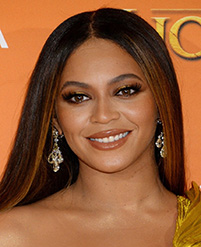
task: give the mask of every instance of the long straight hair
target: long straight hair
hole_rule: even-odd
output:
[[[66,20],[56,28],[47,40],[41,52],[31,77],[24,104],[13,148],[9,157],[3,177],[0,184],[0,210],[7,209],[15,206],[29,204],[46,197],[70,185],[76,181],[79,171],[79,164],[77,156],[73,153],[65,140],[60,140],[59,145],[64,157],[64,161],[59,172],[54,174],[52,167],[48,164],[47,159],[52,147],[52,124],[51,119],[55,116],[54,107],[62,72],[68,58],[72,52],[86,41],[92,37],[109,40],[115,43],[128,52],[139,65],[145,76],[154,97],[162,123],[162,128],[166,139],[167,151],[167,157],[163,159],[159,156],[158,151],[155,152],[160,178],[164,186],[169,190],[178,195],[184,195],[185,185],[184,152],[183,147],[183,128],[182,113],[179,90],[175,73],[168,51],[163,41],[158,34],[150,25],[137,15],[118,9],[105,8],[95,11],[82,13],[74,16]],[[161,129],[157,128],[156,133],[156,139]]]

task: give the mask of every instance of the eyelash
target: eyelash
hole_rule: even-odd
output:
[[[90,97],[82,93],[73,92],[72,94],[71,92],[67,94],[62,94],[63,99],[69,103],[77,104],[81,103],[90,99]],[[81,99],[79,98],[80,96],[81,98]]]
[[[141,85],[136,83],[135,85],[127,85],[122,87],[115,92],[115,96],[126,98],[128,98],[139,92],[141,88]],[[63,99],[69,103],[75,104],[79,104],[83,102],[87,101],[92,98],[83,93],[75,92],[70,92],[66,94],[62,94]]]
[[[115,95],[126,98],[130,97],[135,94],[139,92],[141,88],[141,84],[135,83],[137,84],[132,85],[128,85],[124,86],[117,90],[117,93],[116,91]],[[121,92],[121,96],[120,94]]]

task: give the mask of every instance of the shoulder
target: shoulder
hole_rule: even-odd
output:
[[[29,230],[27,226],[29,224],[27,224],[30,218],[31,214],[28,209],[25,208],[27,207],[18,207],[20,208],[15,208],[9,211],[3,212],[0,213],[0,246],[3,247],[18,246],[22,246],[20,247],[26,246],[25,244],[27,240],[26,237],[29,236]]]
[[[50,237],[55,230],[55,226],[57,226],[57,222],[61,222],[63,217],[64,207],[62,202],[64,198],[63,199],[62,193],[57,193],[53,195],[35,203],[29,205],[16,207],[8,211],[0,213],[0,247],[9,247],[13,246],[18,247],[29,247],[36,246],[41,243],[43,243],[42,246],[46,246],[45,244],[49,242]],[[66,227],[70,229],[68,223]]]
[[[174,246],[179,246],[177,247],[184,246],[200,246],[201,244],[201,193],[199,187],[196,183],[192,182],[192,188],[188,191],[186,193],[186,197],[179,196],[178,199],[178,211],[177,228],[175,234],[174,242]],[[188,242],[188,245],[184,245],[187,244]]]
[[[39,225],[40,220],[42,220],[48,207],[45,202],[38,202],[40,203],[36,203],[24,206],[15,207],[10,210],[3,212],[0,213],[0,246],[3,247],[8,247],[12,246],[18,247],[31,246],[31,245],[27,243],[30,243],[34,232],[36,233]]]

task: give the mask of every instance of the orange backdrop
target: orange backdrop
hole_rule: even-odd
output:
[[[133,10],[149,22],[160,34],[164,39],[170,51],[177,72],[182,98],[184,113],[184,121],[186,144],[186,162],[188,173],[188,181],[194,180],[201,185],[201,134],[200,130],[201,126],[201,100],[200,96],[201,90],[201,0],[168,0],[144,0],[140,1],[134,0],[59,0],[34,0],[30,1],[22,0],[15,1],[11,0],[1,1],[0,16],[0,104],[0,173],[4,168],[17,126],[19,115],[28,81],[30,75],[40,51],[46,39],[53,29],[65,19],[72,15],[83,11],[96,9],[102,7],[112,7]]]

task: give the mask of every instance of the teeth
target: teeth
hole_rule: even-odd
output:
[[[127,136],[129,132],[127,130],[127,132],[119,134],[119,135],[112,136],[101,138],[90,138],[91,141],[96,141],[102,143],[109,143],[117,141],[120,139],[121,139]]]
[[[109,142],[114,142],[114,137],[112,136],[109,137]]]
[[[106,137],[102,139],[103,141],[103,143],[108,143],[109,142],[107,137]]]
[[[119,136],[117,134],[114,139],[116,142],[119,138]]]

